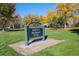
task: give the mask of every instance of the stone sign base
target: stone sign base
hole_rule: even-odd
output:
[[[24,41],[23,41],[9,45],[9,47],[13,48],[15,51],[21,54],[27,56],[25,55],[30,55],[36,52],[38,52],[42,50],[43,49],[47,48],[47,47],[55,45],[60,43],[64,41],[63,40],[59,40],[51,39],[48,38],[47,40],[43,41],[42,40],[37,42],[31,43],[30,45],[26,46],[25,47]]]

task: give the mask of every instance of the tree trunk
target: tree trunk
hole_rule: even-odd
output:
[[[64,22],[64,28],[66,28],[67,27],[66,22],[66,16],[65,14],[63,18]]]
[[[3,20],[2,25],[3,23],[2,31],[4,32],[6,30],[6,26],[7,22],[6,20]]]
[[[15,29],[14,24],[13,25],[13,29]]]
[[[6,29],[2,28],[2,31],[5,32],[5,30]]]
[[[67,26],[65,22],[64,24],[64,28],[68,27]]]
[[[72,26],[69,22],[69,27],[71,27]]]

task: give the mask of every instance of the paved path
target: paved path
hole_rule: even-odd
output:
[[[55,45],[60,43],[64,41],[62,40],[57,40],[48,38],[48,39],[44,41],[40,41],[36,42],[33,43],[28,46],[25,46],[24,41],[23,41],[9,45],[9,47],[13,48],[14,50],[21,54],[27,56],[25,55],[30,55],[36,52],[38,52],[42,50],[43,49],[47,48],[47,47]]]

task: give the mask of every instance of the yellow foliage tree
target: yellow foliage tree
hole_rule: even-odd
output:
[[[22,19],[21,23],[24,25],[27,25],[29,22],[29,20],[27,19]]]
[[[46,15],[45,17],[42,17],[41,23],[44,24],[49,23],[49,19]]]
[[[60,3],[56,5],[56,9],[58,14],[63,18],[64,25],[66,26],[66,20],[69,24],[70,20],[68,19],[67,21],[67,18],[73,18],[73,15],[77,13],[79,13],[79,4],[71,3],[62,3],[64,4]]]
[[[26,25],[30,23],[37,22],[39,22],[40,24],[41,18],[39,15],[30,14],[28,15],[27,16],[23,18],[22,23],[22,24]]]
[[[68,24],[71,24],[72,20],[69,18],[67,18],[66,21]]]
[[[52,18],[59,18],[61,16],[59,14],[52,12],[54,11],[48,10],[47,13],[47,17]]]
[[[53,16],[53,17],[58,18],[60,17],[60,15],[55,13]]]
[[[54,12],[51,10],[47,10],[47,15],[49,18],[53,18],[54,16]]]

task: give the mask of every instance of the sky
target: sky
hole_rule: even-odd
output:
[[[47,15],[46,14],[47,9],[48,10],[52,10],[55,11],[55,5],[57,4],[53,3],[17,3],[15,8],[16,8],[15,14],[17,15],[21,15],[19,16],[24,17],[25,15],[32,14],[37,14],[43,16]]]

